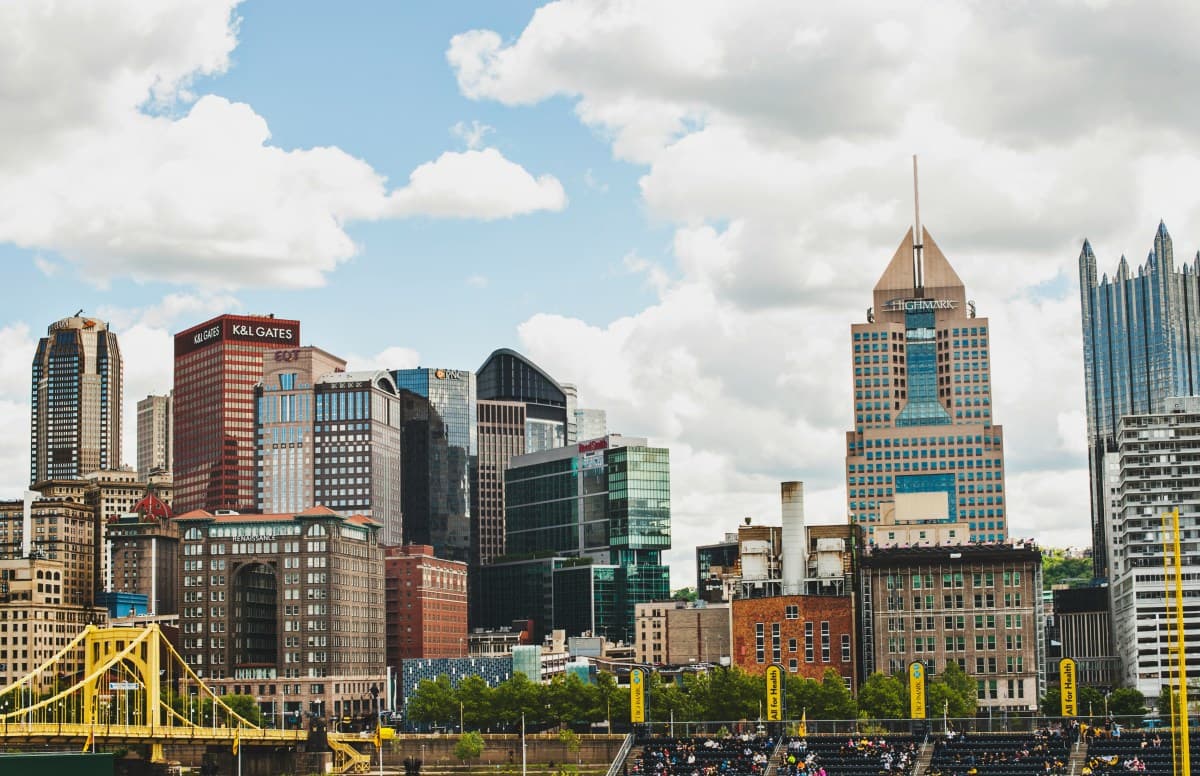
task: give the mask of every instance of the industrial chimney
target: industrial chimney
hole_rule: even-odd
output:
[[[781,482],[782,522],[782,595],[798,595],[804,593],[804,581],[807,571],[807,544],[804,513],[804,500],[803,483],[798,481]]]

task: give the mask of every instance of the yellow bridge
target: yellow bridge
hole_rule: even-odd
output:
[[[90,626],[34,670],[0,690],[0,744],[77,744],[81,751],[139,745],[147,746],[151,761],[163,761],[163,744],[226,745],[236,755],[241,747],[295,745],[307,741],[307,730],[264,729],[245,718],[203,683],[154,624],[144,628]],[[369,743],[360,737],[329,733],[327,738],[334,757],[334,771],[341,773],[369,771],[372,754],[358,751],[350,742]]]

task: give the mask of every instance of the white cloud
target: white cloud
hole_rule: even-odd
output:
[[[1110,274],[1121,252],[1144,257],[1159,217],[1165,217],[1178,241],[1176,256],[1191,256],[1200,240],[1200,193],[1187,184],[1200,169],[1190,144],[1197,106],[1163,112],[1161,105],[1190,90],[1186,74],[1196,71],[1200,10],[1173,5],[1049,3],[1034,17],[1011,5],[852,2],[803,7],[785,0],[733,4],[712,0],[624,3],[560,0],[541,7],[521,33],[508,41],[490,30],[469,30],[453,38],[446,53],[464,96],[518,107],[563,97],[620,159],[641,166],[640,195],[648,217],[674,226],[673,266],[630,254],[625,267],[646,276],[659,298],[651,307],[604,324],[538,314],[519,327],[522,344],[536,362],[587,387],[590,404],[607,407],[613,428],[648,435],[674,450],[676,547],[689,548],[734,528],[738,503],[774,514],[778,479],[804,479],[809,485],[811,516],[844,520],[844,433],[850,422],[849,325],[864,318],[872,287],[912,220],[910,156],[920,153],[923,218],[991,325],[996,416],[1005,429],[1011,532],[1078,546],[1089,542],[1076,256],[1087,235]],[[689,549],[673,552],[678,585]]]
[[[493,219],[565,206],[559,181],[548,174],[536,178],[492,149],[445,155],[414,170],[410,186],[392,191],[371,165],[333,146],[288,150],[271,144],[267,122],[252,107],[211,94],[195,97],[190,91],[194,77],[226,71],[237,40],[236,2],[199,0],[161,4],[117,1],[100,7],[81,2],[0,6],[0,131],[0,241],[59,254],[97,285],[119,276],[222,288],[253,286],[305,287],[320,285],[326,275],[358,251],[345,229],[349,222],[422,215]],[[486,129],[472,130],[481,139]]]
[[[452,134],[462,140],[469,150],[479,150],[483,145],[483,141],[486,135],[494,133],[494,127],[473,119],[469,124],[462,121],[456,122],[451,129]]]
[[[471,274],[465,280],[466,284],[474,288],[485,288],[489,285],[490,281],[487,276],[480,274]]]
[[[346,357],[348,371],[360,371],[380,369],[389,370],[415,368],[421,365],[418,350],[401,346],[390,346],[373,355],[367,356],[352,354]]]
[[[491,220],[542,210],[558,211],[566,207],[567,199],[561,184],[553,175],[543,175],[535,178],[520,166],[508,160],[494,148],[461,152],[445,152],[437,160],[420,165],[411,175],[408,186],[393,193],[389,199],[388,211],[400,215],[426,215],[436,217],[465,217]]]

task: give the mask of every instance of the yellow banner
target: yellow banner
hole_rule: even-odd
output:
[[[631,723],[645,723],[645,671],[640,668],[633,668],[630,673]]]
[[[922,719],[926,718],[925,675],[925,665],[917,660],[909,664],[909,672],[910,715],[911,719]]]
[[[1077,686],[1076,665],[1074,660],[1070,658],[1062,658],[1060,662],[1061,714],[1064,717],[1074,717],[1078,716],[1077,705],[1078,690]]]
[[[767,667],[765,672],[766,684],[766,703],[767,721],[783,721],[783,670],[781,666],[773,664]]]

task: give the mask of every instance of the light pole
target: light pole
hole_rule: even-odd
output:
[[[526,752],[525,718],[525,713],[522,711],[521,718],[521,744],[522,766],[522,776],[526,776],[527,761]]]

